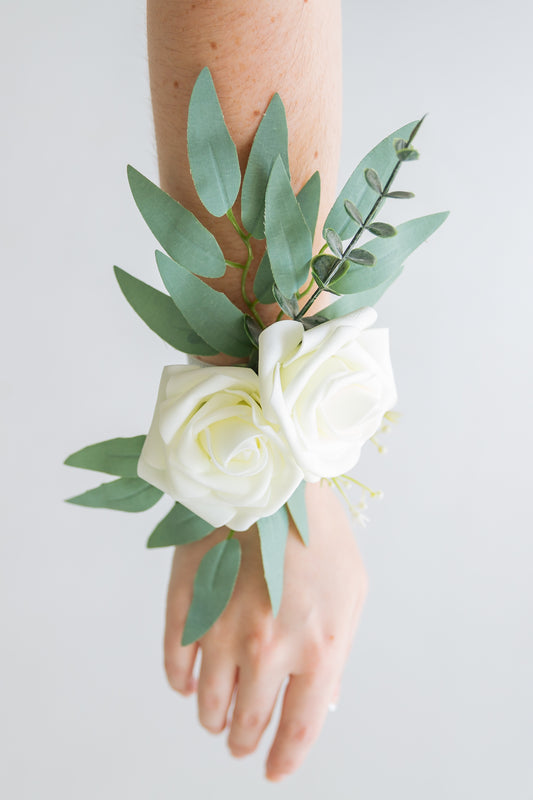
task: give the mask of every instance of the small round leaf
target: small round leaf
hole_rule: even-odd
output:
[[[386,194],[385,197],[389,198],[400,199],[410,199],[415,197],[414,193],[406,191],[394,191]]]
[[[374,266],[376,262],[376,258],[374,254],[364,249],[355,248],[350,251],[347,257],[351,262],[361,265],[370,267]]]
[[[353,202],[348,199],[344,200],[344,206],[347,213],[352,219],[362,226],[363,224],[363,219],[359,211]]]
[[[391,225],[386,223],[376,222],[368,226],[366,229],[375,235],[382,238],[387,238],[395,236],[397,234],[397,230]]]
[[[365,179],[368,185],[378,194],[382,194],[382,187],[381,182],[377,173],[374,169],[369,167],[365,169],[364,173]]]
[[[406,148],[404,149],[397,150],[397,156],[400,161],[413,161],[419,159],[419,152],[412,148]]]
[[[327,228],[325,232],[325,237],[329,247],[334,254],[338,257],[342,257],[342,241],[338,233],[331,228]]]

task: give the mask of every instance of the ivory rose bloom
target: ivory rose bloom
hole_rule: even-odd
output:
[[[216,527],[225,525],[235,530],[245,530],[260,518],[271,515],[281,507],[292,494],[302,480],[302,473],[292,457],[285,441],[264,417],[259,400],[259,378],[250,368],[184,366],[164,367],[152,423],[138,463],[138,475],[167,494]]]
[[[365,308],[340,318],[326,322],[306,331],[300,322],[292,320],[280,321],[266,328],[259,336],[259,380],[263,410],[268,419],[279,426],[304,474],[305,481],[316,482],[322,477],[335,477],[350,470],[358,461],[362,445],[379,429],[383,416],[396,402],[396,393],[389,353],[387,329],[364,330],[378,317],[373,308]]]

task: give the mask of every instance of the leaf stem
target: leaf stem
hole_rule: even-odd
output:
[[[241,294],[244,301],[250,311],[252,316],[263,329],[266,327],[256,309],[257,300],[252,301],[249,296],[246,287],[246,283],[250,267],[253,260],[253,250],[251,244],[251,235],[241,228],[231,208],[225,213],[236,232],[247,248],[247,258],[245,264],[238,264],[237,262],[227,261],[228,265],[241,269]]]
[[[300,320],[311,307],[320,294],[331,282],[346,262],[348,253],[357,242],[365,229],[377,212],[382,204],[385,196],[389,190],[403,162],[398,158],[396,163],[385,185],[365,219],[362,226],[360,226],[330,271],[322,286],[318,286],[314,293],[307,301],[294,319]],[[407,148],[411,144],[425,117],[422,117],[412,131],[407,143]],[[323,247],[320,252],[325,249]]]

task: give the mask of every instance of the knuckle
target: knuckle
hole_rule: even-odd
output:
[[[246,730],[256,730],[260,725],[262,720],[262,716],[259,712],[240,709],[235,709],[233,716],[233,724],[237,727]]]
[[[222,697],[217,692],[212,690],[209,690],[202,693],[200,700],[201,711],[214,712],[221,710],[222,706]]]
[[[256,626],[244,636],[242,644],[245,655],[248,660],[252,665],[259,666],[270,655],[273,644],[272,630],[270,625],[262,623]]]
[[[312,729],[310,724],[302,720],[295,719],[293,720],[289,720],[283,725],[282,734],[287,741],[299,744],[308,744],[312,739]]]

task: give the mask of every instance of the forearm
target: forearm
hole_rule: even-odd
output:
[[[205,0],[194,3],[177,0],[148,0],[148,46],[151,88],[161,187],[194,212],[216,236],[227,258],[237,261],[244,259],[243,246],[227,219],[212,217],[202,206],[195,192],[188,165],[186,135],[188,103],[194,82],[201,68],[207,65],[211,70],[228,127],[237,147],[243,171],[257,126],[273,94],[277,91],[285,104],[289,133],[289,155],[293,188],[297,193],[314,171],[319,170],[322,184],[321,205],[317,229],[321,230],[325,215],[335,198],[341,127],[341,56],[339,0],[273,0],[268,3],[252,0],[244,4],[239,0]],[[229,269],[225,276],[212,283],[242,307],[240,275]],[[254,263],[250,272],[251,281],[265,244],[254,240]],[[238,201],[234,212],[239,219]]]

